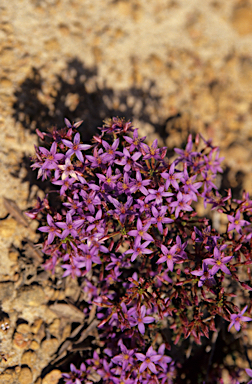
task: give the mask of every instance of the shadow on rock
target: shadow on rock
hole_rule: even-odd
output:
[[[146,80],[142,87],[133,86],[123,91],[117,91],[106,85],[106,81],[102,81],[98,78],[97,67],[87,68],[79,59],[75,58],[68,63],[66,69],[48,85],[48,81],[42,77],[42,70],[33,68],[31,74],[24,81],[15,93],[16,100],[13,106],[15,120],[21,122],[25,129],[35,132],[36,127],[43,131],[53,126],[62,127],[66,116],[70,121],[84,120],[79,130],[84,142],[88,142],[97,131],[97,127],[101,125],[103,120],[113,116],[124,117],[128,120],[136,119],[142,123],[151,125],[155,131],[165,142],[175,134],[180,137],[180,146],[184,148],[188,133],[194,133],[194,129],[188,116],[180,112],[155,120],[157,116],[161,116],[161,96],[157,94],[155,81]],[[22,165],[26,168],[28,173],[24,181],[29,181],[30,187],[35,184],[41,188],[41,182],[36,179],[36,174],[30,170],[29,159],[25,158]],[[223,177],[220,191],[229,188],[230,184],[227,177]],[[235,196],[241,195],[242,181],[235,191]],[[173,148],[168,148],[168,157],[174,155]]]
[[[84,121],[82,129],[84,135],[83,140],[89,140],[94,133],[97,126],[99,126],[104,119],[112,116],[125,117],[126,120],[136,118],[144,122],[153,124],[148,110],[151,105],[153,109],[158,111],[160,101],[160,97],[154,94],[155,83],[151,81],[145,90],[141,88],[132,87],[125,91],[117,92],[106,86],[105,82],[99,84],[96,68],[91,69],[87,68],[77,58],[68,63],[67,69],[64,71],[64,75],[58,75],[55,82],[51,86],[50,92],[45,95],[43,89],[44,81],[39,70],[34,68],[33,69],[30,77],[26,78],[20,87],[15,93],[16,101],[13,106],[14,111],[13,115],[16,121],[20,121],[25,128],[33,131],[37,128],[44,130],[54,125],[59,127],[63,126],[64,117],[66,117],[71,121],[75,121],[80,119]],[[165,121],[155,125],[159,131],[165,128]]]
[[[83,142],[88,142],[97,131],[97,127],[101,125],[103,120],[114,116],[123,117],[127,120],[137,119],[143,123],[151,124],[158,133],[163,139],[167,139],[167,123],[177,120],[175,119],[181,115],[172,116],[168,116],[166,120],[155,123],[152,121],[153,111],[156,111],[157,116],[160,108],[160,97],[156,93],[156,84],[150,80],[144,88],[132,87],[124,91],[118,92],[106,86],[106,82],[99,83],[96,68],[86,68],[84,64],[76,58],[69,62],[65,71],[60,75],[56,76],[55,80],[49,85],[49,91],[45,89],[45,84],[49,84],[42,77],[41,70],[33,68],[29,77],[27,77],[15,93],[16,100],[13,106],[13,117],[22,124],[24,128],[29,130],[34,133],[36,128],[45,131],[52,126],[63,127],[65,116],[71,121],[84,120],[79,130],[82,136]],[[36,178],[36,173],[31,171],[29,159],[25,156],[21,165],[27,169],[27,174],[24,181],[29,181],[30,189],[34,184],[45,190],[46,185]]]

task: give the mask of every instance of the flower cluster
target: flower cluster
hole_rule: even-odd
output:
[[[67,384],[92,383],[92,372],[96,372],[104,383],[172,383],[178,372],[180,364],[165,353],[173,346],[189,338],[198,344],[212,332],[216,330],[216,322],[221,318],[227,321],[239,331],[243,322],[252,320],[243,314],[252,307],[245,306],[241,313],[233,300],[234,292],[224,289],[232,280],[240,284],[243,289],[252,290],[248,284],[250,276],[252,230],[251,226],[252,202],[245,193],[242,200],[232,200],[231,191],[223,198],[214,183],[217,173],[222,171],[218,148],[197,136],[194,143],[190,134],[185,150],[175,149],[177,156],[173,161],[166,158],[166,148],[158,148],[157,139],[149,147],[130,123],[118,118],[113,118],[102,126],[100,135],[94,136],[91,144],[83,144],[78,131],[79,123],[71,124],[67,119],[65,129],[39,134],[42,139],[49,138],[51,142],[47,150],[44,146],[36,147],[36,159],[32,165],[42,179],[50,179],[61,202],[61,211],[56,211],[48,196],[42,201],[38,200],[36,207],[28,214],[32,218],[44,218],[45,224],[38,229],[46,235],[43,250],[47,258],[45,268],[54,271],[56,265],[61,265],[64,270],[63,276],[71,275],[82,280],[86,297],[86,312],[97,306],[101,344],[100,348],[81,365],[80,370],[71,365],[71,373],[63,375]],[[211,225],[209,219],[198,217],[195,208],[201,202],[227,216],[228,224],[225,233],[219,234]],[[247,273],[248,279],[241,282],[240,269]],[[170,330],[172,336],[163,340],[165,328]]]

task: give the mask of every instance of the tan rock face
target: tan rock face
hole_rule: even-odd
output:
[[[79,295],[77,284],[69,278],[64,288],[54,287],[50,274],[36,284],[29,285],[22,277],[36,274],[36,270],[20,264],[22,243],[25,237],[36,242],[36,235],[9,216],[1,197],[13,199],[23,211],[33,205],[37,191],[42,194],[40,181],[29,172],[29,158],[34,152],[34,144],[38,144],[35,128],[44,130],[52,124],[61,125],[65,116],[74,121],[84,119],[82,134],[87,137],[92,135],[95,127],[101,125],[104,118],[114,115],[125,115],[127,119],[131,119],[141,135],[147,135],[148,144],[158,137],[160,145],[167,145],[170,150],[184,143],[189,133],[201,132],[207,139],[212,138],[214,145],[221,145],[221,156],[226,156],[224,164],[230,168],[225,177],[230,185],[241,190],[245,188],[252,194],[252,170],[251,166],[252,136],[252,1],[195,0],[191,1],[171,0],[96,1],[42,0],[28,0],[16,1],[0,0],[0,236],[0,301],[10,318],[10,332],[1,334],[4,350],[11,356],[9,362],[0,366],[0,384],[26,382],[37,379],[37,384],[41,384],[40,373],[50,360],[52,352],[58,348],[58,344],[70,335],[71,323],[61,324],[56,314],[48,308],[47,301],[59,301],[69,298],[77,299]],[[54,381],[59,374],[57,370],[48,374],[43,380],[43,384]],[[8,367],[21,367],[18,372]],[[45,340],[49,332],[51,339]],[[20,324],[20,319],[28,322]],[[35,362],[31,367],[29,361]]]
[[[55,370],[52,371],[45,376],[42,381],[42,384],[57,384],[59,380],[61,377],[61,371],[55,369]]]
[[[21,364],[29,366],[31,368],[33,368],[35,365],[36,364],[37,356],[36,352],[35,352],[31,350],[24,352],[21,359]]]
[[[18,379],[20,384],[32,384],[33,380],[32,374],[31,370],[27,367],[23,367],[18,375]]]
[[[235,30],[242,36],[244,36],[252,33],[252,8],[246,7],[242,7],[234,10],[232,17],[232,24]]]
[[[14,303],[19,306],[26,305],[26,306],[37,307],[44,303],[45,301],[45,295],[43,290],[40,286],[36,285],[31,285],[33,286],[25,286],[23,287],[18,291],[17,298]]]

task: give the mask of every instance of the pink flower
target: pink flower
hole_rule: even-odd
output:
[[[250,223],[249,222],[245,220],[241,220],[240,217],[240,211],[238,210],[234,218],[232,215],[227,215],[229,222],[228,231],[236,230],[240,235],[242,230],[241,226],[250,225]]]
[[[146,368],[149,368],[152,373],[157,374],[158,372],[154,363],[159,361],[162,357],[162,355],[158,354],[154,351],[153,347],[151,345],[148,350],[146,354],[147,355],[145,355],[141,353],[135,353],[135,357],[136,356],[138,360],[142,361],[142,363],[140,367],[140,373],[144,372]]]
[[[246,316],[243,316],[243,315],[246,311],[247,310],[247,306],[245,306],[241,312],[237,314],[231,314],[230,319],[231,317],[231,322],[228,328],[229,332],[232,327],[234,324],[236,331],[239,331],[241,327],[241,323],[243,322],[247,322],[252,320],[252,319]]]
[[[76,155],[78,159],[82,162],[84,162],[84,159],[81,150],[86,150],[92,147],[91,146],[91,145],[84,144],[80,144],[80,135],[81,134],[77,133],[76,134],[74,137],[73,144],[71,141],[63,139],[62,141],[66,146],[70,148],[66,153],[66,157],[67,156],[71,157],[74,153]]]
[[[145,333],[145,328],[144,324],[149,324],[155,321],[155,318],[152,316],[145,316],[146,314],[146,308],[143,304],[140,309],[140,313],[136,312],[136,310],[133,314],[133,318],[134,317],[137,323],[138,327],[140,333],[143,334]]]

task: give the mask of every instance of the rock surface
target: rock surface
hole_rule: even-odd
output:
[[[189,132],[201,132],[207,139],[212,138],[215,144],[220,146],[226,169],[222,181],[222,188],[232,186],[237,196],[243,189],[252,192],[252,1],[234,0],[225,1],[217,0],[148,0],[107,0],[103,1],[83,0],[0,0],[0,177],[0,260],[0,298],[3,311],[9,315],[10,328],[2,338],[1,349],[9,359],[0,361],[0,383],[57,382],[59,373],[55,370],[40,379],[41,371],[47,366],[53,353],[69,334],[70,318],[61,319],[47,307],[48,300],[63,300],[74,295],[75,289],[54,285],[53,278],[46,274],[42,279],[42,270],[22,254],[22,243],[26,237],[35,243],[38,239],[35,222],[31,223],[28,229],[8,214],[2,197],[14,200],[23,211],[32,206],[37,192],[43,197],[42,185],[29,170],[29,159],[37,143],[36,128],[44,129],[54,124],[62,125],[64,116],[73,121],[83,119],[82,134],[88,139],[104,118],[116,115],[130,118],[151,143],[156,138],[170,149],[183,144]]]

